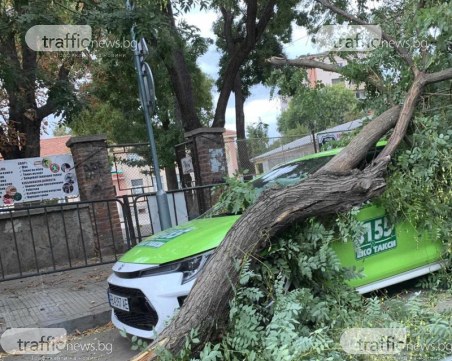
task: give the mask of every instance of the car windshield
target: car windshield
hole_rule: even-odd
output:
[[[278,188],[285,187],[296,184],[305,179],[308,175],[313,173],[319,169],[329,161],[334,156],[325,156],[322,157],[305,160],[296,161],[279,166],[251,181],[251,183],[256,190],[258,194],[265,190],[273,187]],[[223,216],[229,214],[217,204],[208,211],[201,217]]]
[[[306,160],[298,161],[291,163],[282,165],[275,168],[267,173],[252,181],[253,186],[258,189],[264,189],[274,187],[284,187],[295,184],[306,178],[308,175],[313,173],[319,169],[329,161],[334,156],[326,156],[328,157],[323,157]]]
[[[335,152],[332,156],[330,151],[329,155],[321,155],[315,158],[293,161],[276,167],[251,181],[252,186],[257,190],[257,195],[266,189],[273,188],[282,188],[296,184],[308,177],[309,175],[314,173],[334,157]],[[384,144],[382,144],[368,151],[366,158],[358,165],[358,169],[363,169],[372,162],[383,148]],[[200,217],[224,216],[232,213],[228,213],[218,203],[204,214]]]

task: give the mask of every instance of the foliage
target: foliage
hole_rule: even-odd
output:
[[[137,350],[144,351],[148,347],[148,343],[146,340],[139,338],[136,336],[135,335],[129,338],[129,337],[126,331],[124,330],[120,330],[119,332],[121,336],[127,339],[131,342],[132,346],[131,345],[131,350],[135,351]]]
[[[353,91],[346,88],[343,85],[323,86],[319,83],[316,88],[311,88],[300,86],[294,97],[290,100],[288,108],[282,113],[278,119],[278,129],[284,134],[293,129],[297,129],[300,125],[305,127],[312,131],[318,131],[326,129],[331,126],[340,124],[357,118],[359,114],[357,110],[357,101]]]
[[[382,356],[367,356],[346,354],[338,343],[343,330],[354,327],[407,327],[409,347],[404,355],[409,360],[438,359],[447,355],[449,351],[447,343],[451,336],[452,312],[440,314],[435,311],[435,301],[415,294],[409,297],[401,296],[390,298],[363,298],[346,285],[346,280],[357,275],[355,271],[343,268],[330,245],[334,238],[332,229],[318,220],[311,220],[303,225],[298,225],[271,242],[259,259],[246,259],[239,265],[241,272],[240,281],[230,306],[229,329],[218,343],[205,345],[198,357],[190,360],[313,360],[369,360],[373,361],[382,360]],[[176,358],[167,354],[160,360],[188,360],[192,335],[187,338],[186,348]],[[397,360],[397,356],[385,356],[385,360]],[[431,347],[419,352],[421,346]]]
[[[268,124],[264,123],[260,120],[258,123],[254,123],[246,127],[247,137],[248,138],[246,144],[248,147],[249,155],[251,158],[264,153],[268,149],[269,145],[268,128]]]
[[[159,3],[135,2],[136,11],[129,14],[122,13],[123,17],[108,23],[109,35],[112,39],[130,39],[131,16],[135,22],[138,38],[145,37],[151,50],[146,60],[150,65],[154,76],[156,96],[156,112],[153,118],[154,133],[161,167],[174,168],[175,156],[174,145],[183,141],[183,115],[177,102],[170,72],[167,65],[175,48],[183,49],[194,85],[197,90],[194,101],[197,115],[206,126],[212,117],[212,96],[210,91],[214,81],[203,74],[196,64],[196,59],[207,50],[207,40],[200,37],[199,30],[180,21],[177,34],[173,34]],[[137,76],[134,68],[131,48],[100,48],[93,50],[98,60],[92,66],[90,79],[80,88],[80,98],[84,100],[85,107],[82,112],[68,123],[76,134],[105,133],[111,143],[125,143],[148,142],[147,131],[138,95]],[[105,26],[92,12],[87,14],[92,23]],[[140,154],[150,163],[148,151]],[[106,6],[114,7],[113,3],[107,2]],[[179,43],[178,36],[184,40]]]
[[[64,117],[68,117],[79,109],[79,102],[75,94],[76,83],[82,77],[84,66],[82,57],[77,57],[70,53],[57,54],[53,52],[35,52],[28,47],[25,41],[26,32],[35,25],[44,24],[50,25],[70,23],[78,19],[80,9],[77,3],[66,1],[48,3],[40,1],[7,1],[0,1],[0,150],[4,158],[9,159],[39,156],[39,142],[41,127],[45,118],[51,114]],[[71,78],[67,76],[71,71]]]
[[[53,132],[53,136],[55,137],[68,135],[72,135],[72,130],[64,126],[59,126],[55,128],[54,128]]]
[[[363,231],[361,223],[356,220],[357,207],[346,213],[322,219],[311,219],[302,224],[296,225],[276,238],[267,241],[267,245],[258,258],[248,258],[236,263],[240,270],[240,280],[235,289],[235,298],[231,301],[228,328],[217,343],[207,343],[198,355],[190,354],[189,338],[185,349],[181,355],[172,356],[168,354],[161,360],[188,360],[188,354],[195,360],[337,360],[397,361],[399,356],[370,355],[366,356],[346,354],[339,343],[340,337],[345,329],[356,327],[371,328],[405,327],[408,334],[408,344],[402,356],[409,360],[441,359],[450,353],[450,343],[452,324],[452,311],[437,311],[438,295],[417,293],[389,297],[385,296],[363,298],[347,285],[347,280],[360,276],[359,270],[342,267],[330,244],[337,239],[345,240],[358,239]],[[384,206],[395,223],[412,218],[416,227],[433,231],[432,237],[441,237],[446,244],[446,257],[450,257],[451,197],[450,122],[450,112],[444,111],[433,116],[416,116],[414,133],[409,137],[411,144],[400,150],[392,167],[387,190],[377,202]],[[439,276],[431,275],[423,280],[421,286],[435,291],[444,286],[450,291],[452,283],[450,274],[443,272]],[[230,194],[235,190],[247,187],[246,183],[231,180],[225,204],[240,204],[242,208],[244,193]]]
[[[225,182],[226,183],[214,188],[214,193],[220,193],[219,199],[215,206],[211,211],[212,215],[225,214],[237,214],[241,213],[253,203],[257,196],[257,192],[251,182],[243,182],[240,175],[238,173],[233,177],[227,177]]]
[[[447,251],[450,256],[452,252],[452,161],[451,157],[452,151],[452,131],[450,127],[452,116],[452,111],[444,111],[432,116],[417,116],[413,122],[416,129],[414,133],[409,139],[412,145],[404,147],[399,153],[395,163],[390,167],[391,175],[388,181],[388,188],[379,200],[391,216],[399,220],[409,220],[416,228],[425,230],[432,239],[440,239],[447,242]]]
[[[272,240],[267,240],[267,249],[259,258],[247,259],[241,263],[241,278],[230,308],[230,327],[215,344],[207,344],[201,354],[192,356],[201,359],[250,360],[394,360],[401,357],[361,356],[348,355],[341,352],[337,340],[345,327],[386,327],[403,326],[408,329],[410,342],[415,348],[400,355],[405,359],[415,360],[440,359],[451,352],[448,348],[425,348],[416,353],[416,348],[450,342],[452,325],[451,312],[438,314],[429,300],[421,300],[419,296],[384,299],[360,297],[345,284],[349,276],[356,276],[356,270],[342,269],[329,246],[338,223],[340,235],[360,233],[349,217],[342,217],[334,222],[323,219],[311,220]],[[426,227],[434,237],[440,237],[447,243],[446,251],[450,254],[450,181],[451,177],[448,142],[450,117],[442,111],[450,105],[450,84],[444,84],[445,88],[436,85],[426,87],[425,95],[416,110],[417,126],[413,135],[407,137],[407,147],[397,154],[386,194],[379,200],[398,221],[404,220],[407,213],[418,226]],[[384,31],[405,47],[419,70],[431,72],[449,68],[452,64],[450,53],[450,20],[452,9],[448,2],[408,0],[403,2],[383,1],[376,5],[367,1],[333,1],[334,5],[371,24],[381,24]],[[402,104],[413,81],[412,63],[392,47],[384,45],[365,55],[349,53],[337,53],[348,61],[341,72],[346,79],[357,83],[366,82],[367,97],[364,106],[379,113],[391,104]],[[342,15],[335,15],[317,2],[305,0],[299,8],[303,11],[311,34],[315,34],[319,26],[329,24],[342,24],[348,20]],[[298,90],[296,83],[289,82],[284,88],[289,96],[296,96]],[[307,126],[311,129],[322,128],[313,122]],[[426,40],[426,46],[417,46],[418,40]],[[305,75],[300,71],[299,79]],[[328,121],[328,117],[319,120]]]
[[[249,90],[252,85],[260,83],[270,75],[270,67],[265,61],[269,56],[282,53],[282,44],[290,41],[292,34],[291,22],[296,21],[301,21],[300,12],[297,6],[300,0],[290,0],[278,3],[269,0],[263,1],[232,2],[228,0],[215,0],[211,2],[211,7],[219,13],[221,12],[221,16],[214,25],[214,31],[217,36],[216,45],[222,53],[220,60],[220,77],[217,82],[220,94],[217,104],[214,122],[214,126],[224,126],[227,103],[231,91],[240,92],[244,101],[249,95]],[[244,137],[244,125],[242,121],[237,130],[240,138]],[[239,89],[237,89],[236,79],[238,75],[240,80]]]

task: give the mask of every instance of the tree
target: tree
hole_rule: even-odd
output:
[[[250,52],[247,60],[240,67],[235,77],[232,91],[234,92],[235,102],[235,110],[237,138],[241,145],[238,149],[239,165],[241,169],[250,171],[254,168],[249,159],[248,149],[244,140],[246,139],[244,105],[246,100],[249,96],[251,86],[264,82],[270,76],[271,68],[265,60],[271,55],[282,53],[282,46],[280,41],[281,35],[285,35],[284,38],[290,37],[290,27],[282,27],[284,34],[271,32],[271,24],[268,29],[263,33],[261,40],[257,42],[254,50]],[[214,25],[214,32],[217,36],[216,46],[222,53],[220,64],[220,76],[217,80],[217,86],[220,92],[225,81],[224,74],[227,66],[234,52],[246,38],[245,13],[240,3],[234,4],[220,3],[214,6],[219,8],[221,16]]]
[[[113,50],[106,49],[96,54],[100,61],[92,67],[92,80],[83,86],[79,95],[84,99],[85,109],[68,124],[78,135],[101,133],[107,134],[107,138],[114,143],[123,143],[144,142],[148,141],[146,126],[139,101],[136,74],[131,57],[122,55]],[[183,142],[182,112],[176,100],[166,65],[159,52],[156,48],[147,59],[153,71],[156,89],[156,113],[153,119],[154,134],[157,146],[160,166],[165,169],[168,187],[175,190],[178,184],[175,169],[176,156],[173,145]],[[202,73],[195,63],[196,56],[189,56],[186,61],[189,61],[191,76],[197,89],[194,105],[196,116],[205,125],[211,117],[212,99],[210,90],[212,86],[212,80]],[[150,164],[149,154],[141,149],[140,155]],[[131,49],[124,50],[131,53]]]
[[[62,125],[55,128],[54,127],[53,136],[56,137],[69,135],[73,134],[72,133],[71,129],[68,128]]]
[[[56,3],[48,3],[29,0],[31,1],[1,1],[0,8],[0,152],[5,159],[10,159],[39,156],[41,124],[45,118],[52,114],[64,116],[74,110],[77,105],[77,100],[74,94],[73,80],[76,76],[77,60],[71,55],[58,56],[54,53],[38,53],[29,48],[25,41],[25,34],[33,26],[39,24],[60,24],[70,21],[79,10],[78,5],[68,1],[64,1]]]
[[[254,157],[263,153],[267,150],[269,145],[268,128],[268,124],[264,123],[261,120],[257,123],[253,123],[252,125],[248,125],[246,129],[247,130],[248,144],[250,151],[250,156]]]
[[[300,84],[299,89],[289,103],[288,109],[282,113],[278,119],[278,130],[285,135],[291,130],[296,129],[302,126],[306,127],[312,135],[314,147],[316,145],[315,132],[326,129],[331,126],[338,125],[351,120],[356,119],[359,113],[357,110],[357,101],[353,91],[346,88],[342,85],[325,86],[318,84],[316,88],[305,87]]]
[[[195,108],[195,101],[193,81],[190,75],[189,68],[184,50],[186,46],[185,39],[181,35],[179,30],[176,26],[173,9],[171,1],[168,0],[162,7],[162,11],[169,24],[169,34],[174,42],[170,54],[166,53],[164,58],[167,69],[180,109],[180,113],[183,123],[183,127],[185,131],[190,131],[201,127],[202,125]],[[158,45],[164,40],[161,36],[158,38],[153,37],[153,44]]]
[[[226,107],[232,91],[236,92],[236,99],[239,103],[238,112],[243,108],[243,88],[242,79],[240,71],[247,61],[250,61],[253,51],[257,56],[267,47],[272,48],[276,45],[274,36],[286,42],[290,40],[291,32],[290,24],[294,20],[299,19],[296,4],[300,1],[292,0],[277,4],[275,0],[268,0],[264,2],[254,0],[235,4],[227,1],[213,1],[213,7],[221,10],[222,16],[221,24],[223,28],[222,34],[217,25],[217,33],[222,35],[219,42],[220,47],[225,51],[222,61],[222,69],[219,98],[217,103],[212,127],[224,127]],[[242,122],[243,115],[238,113],[238,123]],[[244,131],[244,126],[238,127],[238,131]]]
[[[311,131],[318,131],[323,130],[330,126],[337,125],[355,119],[360,114],[357,110],[358,103],[353,91],[346,88],[342,85],[325,86],[319,85],[315,88],[306,88],[300,85],[300,91],[290,100],[288,109],[283,112],[278,119],[278,130],[284,134],[289,131],[303,125]]]
[[[157,345],[173,352],[180,350],[185,342],[185,337],[193,329],[198,329],[200,344],[213,339],[222,332],[234,286],[238,281],[237,263],[245,255],[256,255],[274,235],[281,233],[291,224],[307,218],[346,210],[382,193],[385,187],[384,171],[390,159],[406,135],[409,124],[416,111],[420,97],[426,89],[435,90],[438,83],[452,79],[452,64],[446,53],[451,29],[447,26],[451,11],[447,3],[409,1],[398,6],[384,3],[381,8],[367,12],[361,7],[357,11],[345,4],[341,8],[326,0],[317,0],[312,8],[306,7],[315,21],[317,12],[330,17],[331,21],[341,21],[345,19],[354,24],[364,25],[376,22],[383,18],[394,18],[398,20],[384,28],[383,36],[388,42],[395,38],[413,40],[413,34],[420,34],[436,44],[428,49],[414,47],[407,49],[392,41],[390,46],[377,49],[366,58],[352,62],[343,70],[333,64],[304,59],[292,60],[273,58],[272,63],[279,66],[289,64],[308,68],[315,67],[357,78],[372,73],[367,79],[368,87],[374,90],[376,104],[386,103],[387,110],[383,111],[361,130],[348,146],[315,174],[302,183],[282,190],[272,189],[262,194],[254,205],[249,208],[233,227],[201,273],[183,307],[168,326],[140,359],[156,359],[155,349]],[[388,143],[375,162],[362,171],[355,169],[372,145],[392,129]],[[432,37],[431,27],[440,29],[439,35]],[[375,57],[383,59],[385,63],[375,62]],[[401,72],[388,72],[396,67]]]

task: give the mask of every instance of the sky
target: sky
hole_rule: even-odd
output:
[[[281,111],[280,103],[277,97],[271,99],[270,94],[270,88],[259,85],[251,87],[251,96],[246,100],[244,108],[246,126],[261,121],[269,125],[269,137],[279,137],[280,135],[277,130],[277,119]],[[293,25],[293,33],[292,42],[283,47],[288,58],[295,58],[298,56],[317,52],[310,42],[310,38],[304,28]],[[199,28],[201,36],[214,39],[215,37],[211,29],[216,17],[215,13],[211,11],[206,11],[195,10],[183,16],[186,22]],[[197,62],[203,72],[216,79],[218,75],[218,63],[221,56],[216,49],[215,45],[211,45],[208,50]],[[226,128],[235,130],[235,113],[234,96],[231,94],[226,112]],[[218,92],[213,88],[214,106],[218,98]]]

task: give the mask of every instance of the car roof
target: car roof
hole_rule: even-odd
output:
[[[309,154],[292,160],[287,162],[282,163],[275,166],[270,170],[272,170],[282,166],[291,164],[306,160],[315,159],[326,157],[333,156],[337,154],[345,148],[346,147],[339,147],[341,148],[336,148],[329,150],[316,153]],[[386,145],[387,143],[386,139],[378,142],[375,146],[376,147],[382,147]]]

